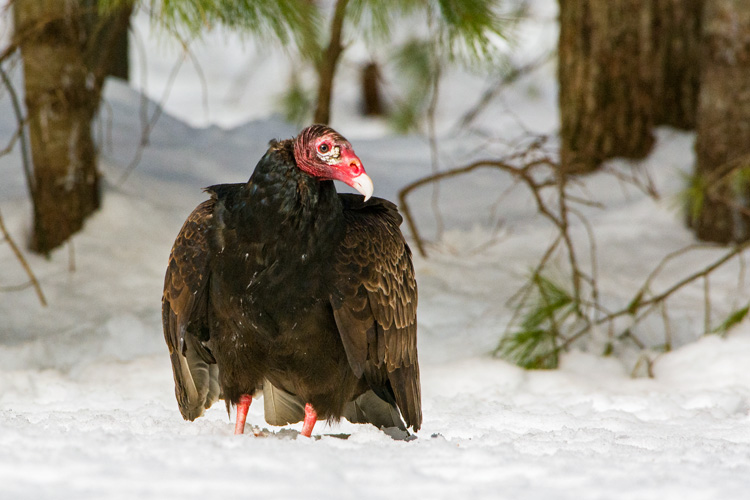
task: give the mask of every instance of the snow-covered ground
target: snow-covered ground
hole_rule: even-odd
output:
[[[253,104],[267,101],[286,76],[278,70],[279,80],[245,80],[251,101],[209,102],[208,121],[223,125],[192,128],[206,119],[198,79],[177,84],[136,168],[123,180],[141,137],[141,95],[121,84],[109,83],[100,136],[103,140],[104,206],[69,245],[46,259],[27,255],[50,304],[41,308],[32,290],[0,291],[0,499],[210,498],[234,495],[257,498],[331,498],[684,499],[745,498],[750,484],[750,328],[746,320],[725,339],[703,336],[703,284],[681,293],[669,309],[675,349],[654,362],[654,378],[631,378],[632,359],[600,357],[595,349],[576,349],[562,357],[560,370],[528,372],[489,356],[513,312],[505,305],[552,235],[549,225],[535,215],[531,201],[515,193],[491,210],[511,180],[490,171],[442,185],[440,201],[447,228],[428,259],[414,257],[420,289],[419,341],[425,422],[415,441],[395,442],[370,425],[316,426],[317,440],[295,439],[299,424],[265,438],[232,435],[233,426],[221,403],[192,424],[181,420],[174,397],[172,375],[160,325],[160,293],[168,252],[184,218],[203,197],[201,186],[246,180],[269,139],[291,137],[297,130]],[[649,170],[662,197],[657,202],[603,173],[585,180],[588,195],[606,204],[608,209],[586,211],[596,232],[602,293],[615,304],[628,300],[663,256],[692,242],[673,200],[681,185],[680,172],[691,168],[693,135],[660,129],[656,151],[640,166]],[[351,141],[374,181],[377,195],[394,199],[399,187],[431,171],[428,143],[419,136],[390,136],[381,124],[360,120],[345,101],[335,109],[334,126]],[[485,111],[479,126],[505,140],[526,127],[538,133],[555,133],[557,121],[554,67],[550,65],[519,81]],[[0,158],[0,209],[11,234],[21,244],[28,235],[30,210],[17,151]],[[236,42],[219,36],[212,48],[198,48],[210,93],[260,56],[237,48]],[[730,265],[711,278],[714,321],[748,301],[747,279],[738,281],[740,266]],[[440,122],[446,130],[483,87],[480,79],[458,74],[445,83]],[[153,40],[147,42],[153,95],[160,96],[175,55]],[[716,259],[721,249],[690,254],[664,270],[655,290]],[[480,141],[476,136],[442,136],[442,167],[464,163]],[[6,244],[0,244],[0,288],[23,283],[27,279]],[[431,238],[436,226],[428,188],[411,199],[423,231]],[[9,137],[14,126],[9,99],[4,92],[0,96],[0,137]],[[658,318],[643,325],[637,333],[655,345],[663,336],[663,322]],[[556,37],[548,24],[526,31],[527,47]],[[258,401],[250,408],[249,423],[266,428]],[[542,18],[554,20],[554,0],[538,0]],[[629,168],[627,162],[613,161],[614,167]],[[502,220],[500,234],[489,233]],[[330,434],[351,434],[345,441]]]

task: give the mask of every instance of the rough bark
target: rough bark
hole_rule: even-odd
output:
[[[652,33],[655,74],[654,87],[655,123],[667,125],[683,129],[691,129],[695,128],[700,76],[700,50],[704,0],[654,0],[653,5],[654,11]]]
[[[702,190],[701,200],[692,200],[693,204],[698,203],[698,214],[689,214],[689,222],[699,239],[724,243],[746,241],[750,236],[750,218],[747,213],[750,202],[750,189],[746,175],[740,175],[739,169],[750,169],[750,102],[750,3],[746,0],[711,0],[706,3],[701,80],[697,125],[696,152],[696,175]]]
[[[597,168],[604,160],[614,157],[641,158],[648,154],[653,144],[654,113],[652,47],[653,11],[650,0],[560,0],[560,29],[558,74],[560,85],[559,99],[561,118],[561,164],[564,173],[588,172]]]
[[[28,124],[33,167],[33,180],[32,193],[34,209],[34,220],[30,247],[35,251],[45,254],[61,244],[82,227],[86,217],[98,208],[100,203],[97,154],[91,131],[91,124],[98,109],[104,77],[109,69],[112,43],[104,43],[111,38],[94,37],[86,28],[85,16],[89,13],[78,0],[15,0],[14,5],[16,34],[23,61],[25,100],[28,116]],[[127,29],[127,23],[119,22],[120,30]],[[105,33],[97,27],[97,33]]]

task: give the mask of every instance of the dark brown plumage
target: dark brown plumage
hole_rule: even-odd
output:
[[[336,420],[342,416],[354,422],[369,422],[379,427],[418,430],[422,421],[416,338],[417,291],[410,251],[399,229],[401,218],[394,204],[385,200],[337,193],[331,179],[342,180],[369,197],[373,188],[350,144],[332,129],[314,124],[292,140],[273,142],[247,183],[208,187],[211,198],[199,205],[187,219],[174,244],[166,273],[163,300],[163,326],[174,372],[176,396],[183,417],[192,421],[221,396],[230,404],[239,405],[236,432],[241,432],[251,395],[263,392],[266,421],[277,426],[304,420],[303,434],[309,435],[316,419]]]

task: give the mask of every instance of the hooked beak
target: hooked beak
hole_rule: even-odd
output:
[[[363,195],[364,195],[364,201],[366,201],[372,196],[374,189],[373,183],[371,179],[366,173],[363,173],[351,179],[347,183]]]

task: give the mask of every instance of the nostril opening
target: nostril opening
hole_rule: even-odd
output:
[[[360,172],[362,168],[360,164],[358,162],[354,161],[350,163],[350,167],[353,172],[354,173],[358,173]]]

